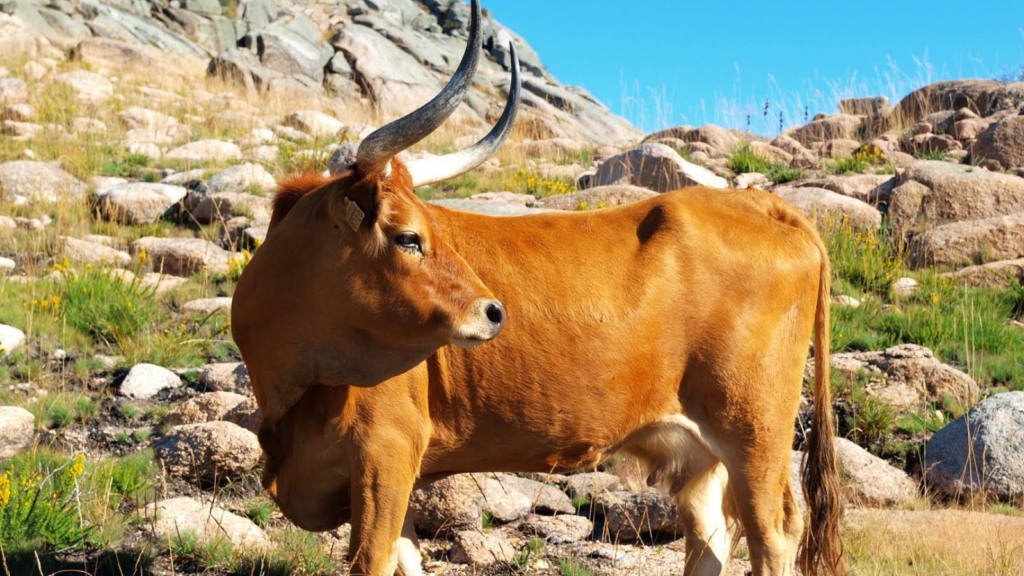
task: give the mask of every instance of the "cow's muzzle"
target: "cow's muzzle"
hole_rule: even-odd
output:
[[[506,313],[502,304],[498,300],[481,298],[476,300],[467,311],[465,318],[462,324],[456,327],[453,336],[453,343],[462,347],[471,347],[495,338],[501,331],[506,319]]]

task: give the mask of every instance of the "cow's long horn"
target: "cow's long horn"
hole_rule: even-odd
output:
[[[482,43],[480,8],[477,0],[471,0],[471,25],[466,50],[456,71],[451,79],[438,95],[417,110],[376,130],[362,141],[357,151],[356,166],[359,173],[363,175],[371,174],[381,169],[397,154],[423,139],[435,130],[451,115],[461,102],[471,85],[478,64]]]
[[[514,46],[510,44],[512,75],[508,98],[502,114],[498,121],[488,134],[475,144],[467,148],[440,157],[410,161],[407,165],[414,187],[441,182],[458,176],[478,166],[495,153],[510,133],[517,113],[521,90],[521,85],[519,61]]]

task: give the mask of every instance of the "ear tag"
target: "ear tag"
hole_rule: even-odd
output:
[[[344,198],[345,214],[345,219],[354,231],[358,231],[359,228],[365,216],[364,212],[360,208],[355,202],[346,197]]]

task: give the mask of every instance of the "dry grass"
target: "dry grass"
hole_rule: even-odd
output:
[[[846,557],[852,573],[859,576],[975,576],[979,575],[1016,576],[1024,573],[1024,518],[990,513],[947,509],[913,511],[857,510],[848,514],[845,535]]]

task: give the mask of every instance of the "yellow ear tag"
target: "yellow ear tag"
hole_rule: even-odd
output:
[[[364,212],[360,208],[355,202],[346,197],[344,198],[345,206],[345,219],[354,231],[358,231],[359,228],[365,216]]]

